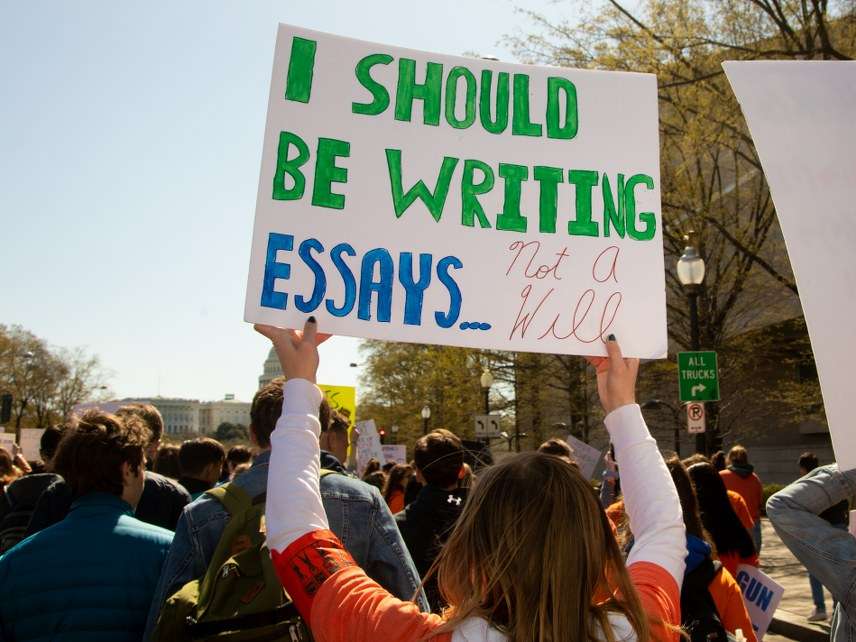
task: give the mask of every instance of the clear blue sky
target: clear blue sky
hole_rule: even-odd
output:
[[[513,60],[513,55],[498,43],[502,36],[530,26],[513,10],[517,4],[555,16],[574,11],[571,1],[557,5],[548,0],[316,1],[194,0],[145,2],[0,0],[0,248],[0,323],[20,324],[57,346],[81,346],[98,355],[112,374],[110,385],[118,396],[164,395],[216,400],[229,391],[248,401],[254,391],[269,345],[241,320],[276,24],[282,22],[368,40],[451,54],[475,51]],[[321,382],[352,386],[359,373],[347,365],[359,359],[356,339],[337,338],[323,348]]]

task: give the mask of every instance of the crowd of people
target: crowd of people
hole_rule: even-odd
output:
[[[261,387],[251,404],[251,446],[226,447],[205,436],[177,444],[163,443],[163,420],[153,405],[132,403],[112,414],[91,409],[42,434],[39,463],[0,448],[0,641],[52,639],[157,640],[227,639],[348,640],[536,641],[583,640],[757,640],[736,576],[739,565],[759,565],[763,488],[740,445],[712,457],[661,455],[634,400],[638,360],[624,359],[613,336],[607,342],[608,358],[593,359],[611,447],[599,489],[582,476],[567,441],[553,437],[534,450],[473,472],[462,440],[450,430],[436,429],[416,441],[410,463],[368,462],[359,478],[348,468],[349,420],[331,409],[314,383],[318,360],[316,323],[310,319],[302,333],[257,326],[273,343],[286,376]],[[856,473],[842,473],[807,452],[799,461],[802,478],[770,499],[766,509],[781,538],[809,568],[815,607],[811,620],[827,619],[822,586],[837,600],[832,637],[852,631],[850,585],[856,576],[856,540],[847,533],[848,499],[856,489]]]

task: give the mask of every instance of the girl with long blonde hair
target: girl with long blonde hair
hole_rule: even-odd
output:
[[[395,599],[361,570],[329,528],[319,493],[319,425],[316,415],[322,392],[314,385],[320,339],[313,317],[301,333],[262,325],[255,328],[272,340],[285,374],[283,413],[272,436],[266,512],[267,541],[279,579],[310,627],[317,642],[505,642],[645,642],[677,639],[679,621],[679,587],[684,575],[685,535],[680,503],[672,480],[634,400],[637,359],[624,359],[612,335],[607,342],[608,358],[594,359],[605,420],[622,471],[625,505],[637,539],[626,564],[622,559],[608,521],[586,479],[576,469],[550,454],[524,453],[483,472],[436,564],[439,586],[450,607],[442,616],[420,612],[416,604]]]

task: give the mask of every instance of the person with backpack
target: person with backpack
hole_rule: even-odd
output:
[[[727,642],[728,634],[734,635],[740,629],[748,642],[756,642],[756,638],[740,587],[732,575],[719,561],[713,559],[713,551],[709,536],[705,531],[700,518],[695,490],[686,469],[677,456],[668,458],[666,463],[680,499],[687,538],[687,564],[681,591],[681,604],[682,626],[689,636],[691,642]]]
[[[284,388],[285,410],[271,438],[272,448],[266,512],[268,544],[278,576],[317,639],[326,642],[415,641],[596,640],[677,642],[679,635],[679,587],[684,575],[685,531],[677,493],[656,444],[646,427],[634,395],[638,359],[624,359],[612,334],[607,342],[609,359],[595,359],[599,393],[624,480],[626,510],[636,530],[636,544],[625,564],[592,487],[579,471],[558,458],[534,452],[519,454],[483,471],[435,565],[441,590],[451,607],[442,615],[420,613],[414,604],[398,600],[368,578],[329,527],[319,490],[317,406],[323,394],[314,383],[318,367],[317,324],[311,316],[302,333],[257,325],[255,329],[271,339],[287,378]]]
[[[169,622],[174,625],[188,603],[187,591],[183,594],[184,608],[178,599],[171,604],[167,601],[187,587],[192,593],[194,584],[222,567],[223,555],[217,551],[232,551],[229,533],[238,509],[233,496],[262,509],[268,484],[271,449],[270,437],[281,414],[290,411],[282,393],[284,379],[279,377],[257,391],[251,404],[249,433],[253,444],[261,452],[255,457],[252,467],[229,483],[205,493],[187,507],[179,520],[173,544],[163,568],[151,608],[146,629],[146,639],[150,639],[158,627],[158,639],[173,639],[164,631]],[[411,599],[419,590],[419,577],[389,510],[377,489],[328,468],[320,483],[323,506],[334,531],[338,533],[351,555],[362,563],[375,581],[401,599]],[[258,599],[263,601],[268,597],[273,571],[269,564],[262,566],[257,553],[252,561],[260,570],[269,569],[270,573],[260,585]],[[214,594],[198,592],[196,603],[190,604],[196,612],[208,607],[211,615],[229,616],[206,602]],[[330,411],[327,402],[319,399],[313,411],[329,423]],[[243,503],[240,520],[258,521],[259,516]],[[256,554],[264,541],[255,536],[244,541],[252,541]],[[429,610],[424,595],[420,591],[419,602],[421,608]],[[240,609],[251,610],[254,599],[249,599]],[[325,466],[337,463],[329,453]],[[277,596],[282,592],[273,578]],[[320,456],[315,461],[320,471]],[[174,635],[179,625],[171,629]]]
[[[144,422],[134,415],[123,417],[91,409],[66,428],[53,462],[54,468],[65,480],[71,490],[73,501],[70,511],[62,521],[24,540],[0,557],[0,641],[23,642],[39,640],[102,640],[137,642],[141,639],[154,590],[172,538],[172,532],[136,519],[132,513],[144,490],[144,451],[151,435]]]

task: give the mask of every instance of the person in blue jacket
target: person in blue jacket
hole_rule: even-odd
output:
[[[73,420],[62,439],[54,460],[54,468],[69,484],[74,499],[68,515],[61,521],[20,542],[0,558],[0,642],[61,639],[65,641],[141,640],[148,611],[161,570],[172,540],[172,532],[136,519],[133,515],[144,488],[144,449],[150,439],[149,429],[139,417],[130,415],[121,417],[94,409]]]

